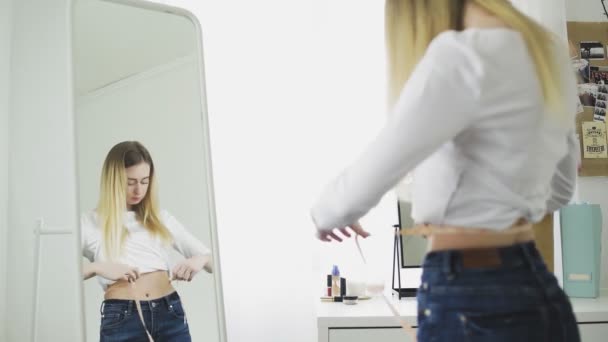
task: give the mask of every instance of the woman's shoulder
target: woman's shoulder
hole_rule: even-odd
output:
[[[505,27],[494,27],[490,28],[468,28],[462,31],[452,30],[445,31],[437,35],[431,42],[427,50],[439,58],[443,58],[447,61],[463,56],[469,58],[476,56],[491,56],[495,57],[497,54],[504,55],[527,53],[527,47],[521,32]]]
[[[81,225],[83,229],[99,229],[98,224],[98,215],[95,209],[81,213],[80,220]]]
[[[172,214],[167,210],[165,209],[160,209],[158,212],[159,218],[164,222],[171,218],[173,218]]]
[[[172,231],[175,225],[176,219],[168,210],[165,209],[161,209],[158,211],[158,215],[162,223],[171,231]]]
[[[179,234],[184,228],[181,222],[169,211],[165,209],[161,209],[158,214],[161,221],[164,225],[169,231],[172,235]]]
[[[101,229],[98,223],[98,216],[95,210],[85,212],[81,213],[80,219],[81,235],[82,241],[87,245],[93,245],[98,242],[101,238]]]
[[[452,68],[459,69],[467,65],[474,66],[474,69],[478,69],[483,58],[479,51],[475,38],[471,32],[449,30],[441,33],[434,38],[429,45],[425,54],[425,59],[431,59],[433,64],[443,67],[444,70]],[[474,70],[476,72],[480,71]]]
[[[424,73],[431,73],[442,80],[449,80],[442,85],[442,90],[449,91],[452,86],[455,91],[463,91],[466,89],[472,90],[473,94],[478,94],[483,79],[486,74],[486,66],[485,57],[480,53],[475,44],[471,43],[465,33],[458,31],[445,31],[434,38],[429,45],[423,57],[417,67]],[[455,82],[455,80],[460,80],[460,82]]]
[[[90,209],[92,210],[85,211],[81,213],[81,220],[96,220],[98,215],[96,209]]]
[[[473,42],[472,41],[471,33],[464,31],[448,30],[438,34],[429,45],[429,50],[441,49],[448,48],[452,48],[458,46],[464,49],[470,48]]]

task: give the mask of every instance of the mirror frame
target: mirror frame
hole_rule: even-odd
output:
[[[227,342],[221,268],[215,203],[215,199],[210,142],[207,100],[205,80],[205,69],[203,49],[203,32],[198,18],[190,11],[186,9],[144,0],[95,0],[162,12],[181,16],[189,20],[195,26],[197,45],[197,58],[199,62],[199,80],[201,115],[201,126],[203,137],[203,146],[206,176],[208,180],[207,185],[207,194],[209,206],[209,220],[213,260],[213,273],[215,289],[217,319],[220,342]],[[74,160],[78,160],[77,149],[77,134],[76,130],[77,114],[75,110],[76,97],[74,93],[74,51],[73,47],[74,35],[73,25],[75,10],[75,3],[79,0],[69,0],[69,25],[70,45],[70,67],[72,82],[72,106],[71,110],[72,122]],[[79,290],[81,317],[80,323],[83,339],[86,335],[86,326],[84,300],[84,282],[80,282]],[[78,270],[82,275],[81,248],[81,229],[79,224],[76,233],[76,239],[78,255]],[[75,195],[77,213],[76,222],[80,223],[80,200],[78,190]],[[75,188],[79,190],[79,177],[78,166],[75,161]]]

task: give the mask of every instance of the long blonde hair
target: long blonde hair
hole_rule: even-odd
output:
[[[385,13],[385,26],[389,73],[389,92],[388,99],[391,107],[395,104],[404,85],[409,78],[412,72],[424,54],[431,41],[440,33],[447,30],[463,30],[465,10],[467,3],[474,4],[503,21],[507,26],[521,33],[536,67],[536,73],[541,86],[546,108],[552,113],[565,115],[564,99],[558,61],[552,57],[556,54],[557,39],[553,34],[515,8],[508,0],[386,0]]]
[[[103,246],[106,258],[111,261],[115,261],[120,258],[125,240],[128,235],[128,231],[124,226],[123,222],[127,206],[127,183],[126,168],[146,162],[150,167],[150,176],[148,190],[145,196],[140,203],[132,207],[138,221],[155,236],[168,244],[172,239],[170,233],[160,218],[156,183],[154,173],[154,164],[149,152],[141,143],[134,141],[125,141],[114,146],[108,153],[103,165],[100,186],[100,193],[98,205],[96,210],[102,233]]]

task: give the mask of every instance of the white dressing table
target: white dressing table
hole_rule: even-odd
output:
[[[409,336],[403,331],[385,303],[381,298],[374,298],[367,300],[361,300],[355,305],[347,305],[337,302],[318,302],[317,307],[318,342],[361,342],[366,341],[399,342],[410,341]],[[571,298],[581,333],[583,342],[602,342],[608,339],[608,292],[603,292],[601,298],[595,299]],[[415,298],[404,298],[398,301],[395,296],[392,300],[403,318],[415,327],[417,307]]]

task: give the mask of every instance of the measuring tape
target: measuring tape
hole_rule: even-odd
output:
[[[411,337],[414,342],[418,342],[417,341],[416,331],[409,325],[409,323],[402,319],[400,314],[398,310],[389,300],[383,293],[381,296],[395,317],[399,322],[404,331]],[[355,238],[355,242],[360,255],[367,268],[367,262],[359,242],[359,234],[356,234]],[[366,288],[372,293],[381,293],[384,289],[383,284],[381,288],[377,287],[372,288],[370,287]]]
[[[129,279],[129,283],[131,284],[131,294],[136,305],[138,312],[140,320],[143,326],[148,338],[149,342],[154,342],[154,340],[147,328],[143,315],[142,306],[141,308],[141,303],[137,294],[137,290],[136,286],[135,281]],[[184,324],[187,324],[186,314],[184,309]],[[172,283],[171,276],[171,271],[169,268],[169,282]],[[175,287],[177,288],[177,280],[174,280],[176,285]],[[184,307],[183,302],[182,304],[182,309]]]
[[[142,324],[150,342],[154,342],[153,338],[149,332],[146,326],[140,301],[137,295],[136,294],[137,291],[135,283],[136,282],[129,279],[129,283],[131,284],[131,288],[132,296],[133,297],[136,304],[137,310]]]

